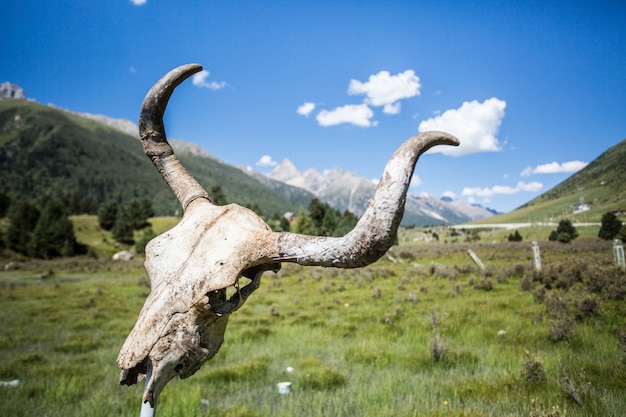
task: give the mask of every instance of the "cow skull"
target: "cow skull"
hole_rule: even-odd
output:
[[[223,206],[213,205],[206,191],[180,164],[166,138],[163,117],[167,103],[176,86],[203,68],[199,64],[188,64],[172,70],[152,87],[143,102],[139,122],[140,135],[145,152],[177,196],[184,210],[183,218],[175,227],[150,241],[145,249],[146,257],[145,266],[151,280],[151,291],[132,330],[121,349],[117,362],[121,369],[120,384],[132,385],[152,367],[152,373],[146,384],[143,400],[154,405],[158,396],[169,380],[176,376],[188,378],[217,353],[223,341],[229,315],[240,307],[260,284],[261,275],[267,270],[278,271],[281,262],[342,268],[355,268],[365,266],[379,259],[392,244],[403,214],[407,189],[418,157],[428,149],[438,144],[459,145],[456,138],[444,132],[425,132],[408,139],[392,156],[364,214],[353,230],[341,238],[312,236],[272,231],[266,223],[252,211],[234,204]],[[231,297],[227,296],[227,287],[234,287]],[[240,286],[241,277],[246,277],[246,286]]]

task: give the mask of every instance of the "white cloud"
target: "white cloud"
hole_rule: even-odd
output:
[[[392,114],[396,114],[400,113],[401,105],[398,101],[397,103],[389,104],[384,105],[383,110],[384,113],[394,115]]]
[[[413,174],[410,181],[410,187],[413,188],[420,186],[422,184],[422,180],[421,179],[417,174]]]
[[[263,155],[256,163],[257,166],[266,167],[272,167],[277,165],[278,163],[272,159],[273,158],[269,155]]]
[[[528,183],[524,182],[520,182],[514,187],[497,185],[490,188],[485,188],[475,187],[471,188],[467,187],[463,189],[462,194],[464,196],[489,197],[496,195],[509,195],[516,194],[520,192],[538,192],[543,188],[543,184],[538,182],[532,182]]]
[[[457,196],[454,192],[450,191],[444,191],[442,195],[443,197],[447,197],[452,199],[456,199],[457,197]]]
[[[347,123],[362,127],[369,127],[377,123],[372,123],[370,119],[374,116],[373,111],[365,104],[361,104],[359,105],[347,105],[335,108],[334,110],[321,110],[316,117],[319,124],[324,127]]]
[[[490,98],[481,103],[475,100],[470,102],[464,102],[459,108],[446,110],[440,115],[428,119],[421,122],[418,127],[419,132],[434,130],[444,131],[454,135],[459,138],[461,144],[457,147],[434,147],[428,152],[439,153],[452,156],[483,152],[493,152],[501,150],[501,146],[496,136],[505,113],[506,102],[495,98]]]
[[[226,82],[214,82],[216,81],[208,82],[206,81],[210,74],[208,70],[203,70],[193,75],[192,80],[193,85],[203,88],[207,88],[211,90],[218,90],[223,88],[226,86]]]
[[[314,103],[310,102],[305,102],[297,108],[297,113],[304,116],[308,116],[312,113],[316,106]]]
[[[533,174],[543,174],[566,173],[573,173],[578,171],[582,169],[588,165],[588,163],[581,161],[576,160],[560,163],[555,162],[539,165],[534,168],[529,166],[521,172],[521,176],[524,177],[529,176]]]
[[[137,71],[135,67],[131,66],[130,68],[129,66],[129,71],[132,75],[133,74],[137,73]]]
[[[139,6],[143,5],[147,3],[147,0],[130,0],[134,5]]]
[[[399,106],[386,107],[402,99],[410,98],[419,95],[421,86],[419,78],[413,70],[407,70],[403,72],[392,76],[388,71],[380,71],[378,74],[370,75],[367,82],[361,82],[354,79],[350,80],[348,91],[348,95],[366,95],[365,103],[375,106],[385,106],[385,113],[395,114],[399,111]],[[396,113],[388,113],[389,109],[395,109]]]

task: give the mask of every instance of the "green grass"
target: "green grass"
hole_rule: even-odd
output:
[[[620,348],[620,331],[626,332],[624,299],[613,299],[616,285],[626,285],[626,276],[613,268],[609,243],[581,238],[568,245],[541,242],[545,273],[533,274],[530,244],[488,243],[413,243],[402,234],[400,246],[392,248],[392,257],[403,261],[396,263],[386,259],[360,270],[340,270],[284,265],[279,274],[266,273],[260,289],[232,316],[222,350],[191,379],[170,381],[159,399],[158,416],[529,416],[534,398],[549,411],[556,405],[569,416],[621,416],[626,408],[626,352]],[[116,356],[147,295],[147,277],[139,258],[128,264],[87,258],[24,263],[19,270],[0,271],[0,380],[20,379],[19,387],[0,387],[0,415],[94,416],[139,414],[142,387],[117,386]],[[573,318],[578,299],[584,295],[596,297],[600,306],[594,314],[574,319],[574,331],[565,341],[552,341],[548,306],[536,298],[546,282],[558,283]],[[545,373],[545,381],[534,384],[525,371],[531,357]],[[432,344],[437,331],[445,351],[439,361],[432,360]],[[478,270],[465,252],[471,247],[488,267],[484,273]],[[280,396],[276,384],[282,381],[292,381],[292,393]],[[586,286],[592,276],[599,284],[592,290]],[[532,281],[530,290],[521,290],[522,280]],[[573,400],[572,385],[582,404]],[[571,382],[570,389],[562,382],[566,376]]]

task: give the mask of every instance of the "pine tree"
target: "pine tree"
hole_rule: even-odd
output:
[[[622,224],[620,220],[611,212],[607,212],[602,216],[601,223],[601,227],[597,236],[602,239],[609,240],[613,239],[620,231]]]
[[[291,230],[295,233],[310,235],[316,235],[316,230],[315,226],[313,222],[307,213],[301,208],[298,215],[295,220],[291,224]]]
[[[60,200],[50,198],[45,204],[44,208],[39,217],[30,242],[30,254],[33,256],[46,259],[61,256],[73,256],[80,252],[73,229],[73,225],[69,218],[65,207]]]
[[[222,186],[213,186],[210,190],[210,198],[213,203],[214,204],[219,206],[228,204],[228,202],[224,193],[221,187]]]
[[[6,216],[11,203],[10,197],[5,193],[1,191],[0,192],[0,218],[4,218]]]
[[[39,219],[40,213],[36,207],[25,200],[20,200],[9,207],[8,214],[9,225],[6,234],[7,246],[11,249],[19,253],[27,255],[29,252],[30,242],[35,228]]]
[[[103,204],[98,211],[98,222],[100,227],[104,230],[110,231],[114,227],[118,212],[118,205],[115,201],[110,201]]]
[[[135,252],[138,254],[145,254],[145,247],[149,241],[156,237],[156,234],[151,227],[149,227],[144,229],[140,237],[135,243]]]
[[[521,235],[518,230],[515,230],[515,232],[511,234],[509,234],[508,239],[509,242],[521,242],[523,239]]]
[[[114,239],[118,242],[126,244],[134,244],[133,228],[133,224],[131,219],[129,215],[123,207],[118,209],[118,214],[116,219],[115,224],[111,231]]]
[[[556,230],[556,240],[562,243],[568,243],[577,237],[578,237],[578,233],[575,227],[569,219],[564,219],[560,221],[558,226]]]
[[[140,230],[149,226],[148,217],[148,212],[145,205],[138,199],[133,199],[130,203],[126,210],[132,225],[133,230]]]
[[[326,213],[329,211],[330,207],[326,204],[322,203],[319,199],[314,197],[311,200],[308,207],[308,214],[316,229],[316,235],[321,235],[325,234],[323,229],[323,224]]]
[[[353,229],[358,221],[358,217],[353,213],[347,210],[345,210],[340,219],[333,233],[333,236],[342,236],[346,234]]]

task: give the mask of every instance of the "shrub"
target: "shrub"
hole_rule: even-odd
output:
[[[493,289],[493,285],[491,279],[487,278],[483,278],[480,282],[474,285],[474,288],[477,289],[486,291],[490,291]]]
[[[596,297],[585,294],[576,302],[576,315],[577,319],[582,319],[586,317],[590,317],[596,315],[599,309],[599,303]]]
[[[148,228],[144,229],[141,235],[135,243],[135,251],[137,254],[141,254],[145,252],[145,248],[148,242],[153,239],[156,235],[152,228],[148,227]]]
[[[545,383],[547,379],[546,373],[543,364],[536,359],[529,353],[531,352],[526,351],[526,360],[524,363],[524,380],[527,385],[537,385]]]
[[[598,237],[602,239],[609,240],[613,239],[620,231],[622,224],[620,220],[611,212],[607,212],[602,216],[601,223],[601,227],[598,233]]]
[[[433,339],[430,344],[430,348],[431,356],[433,362],[439,362],[444,356],[447,351],[447,345],[442,339],[438,331],[437,331]]]
[[[520,281],[520,289],[523,291],[530,291],[533,287],[533,283],[532,278],[528,277],[530,276],[525,275]]]
[[[552,411],[546,411],[543,405],[536,399],[532,399],[532,408],[530,412],[529,417],[562,417],[558,406],[552,407]],[[562,415],[565,416],[565,414]]]
[[[564,219],[560,221],[558,226],[556,230],[552,231],[549,237],[549,241],[558,241],[562,243],[568,243],[577,237],[578,237],[578,233],[576,229],[573,225],[571,221],[567,219]]]
[[[509,242],[520,242],[524,239],[523,238],[517,229],[515,232],[511,234],[509,234],[508,239]]]
[[[574,334],[574,322],[568,314],[568,309],[565,297],[559,292],[552,291],[547,294],[544,302],[546,306],[546,311],[549,318],[551,337],[553,341],[558,342],[569,339]]]

